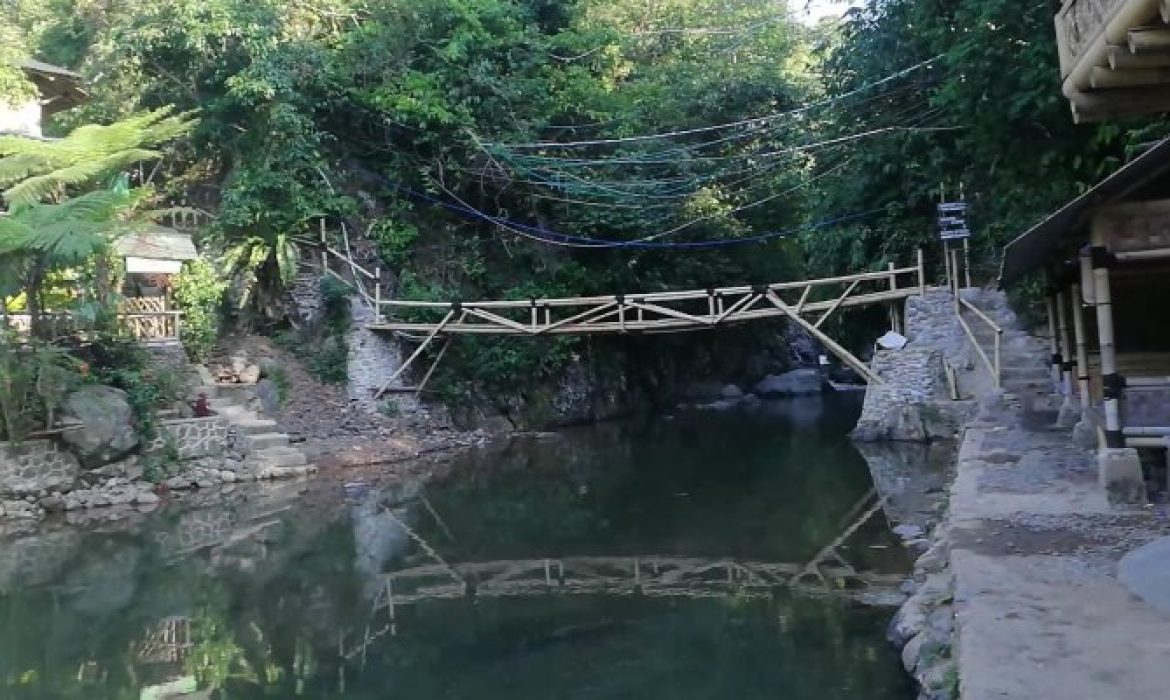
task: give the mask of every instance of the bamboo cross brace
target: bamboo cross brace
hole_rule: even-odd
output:
[[[715,320],[715,324],[721,323],[731,315],[741,310],[741,307],[748,308],[758,300],[762,296],[753,292],[747,292],[744,296],[733,304],[719,315]]]
[[[445,316],[442,320],[427,336],[414,352],[391,376],[379,389],[375,394],[374,399],[379,399],[389,387],[391,383],[404,373],[409,366],[422,354],[425,349],[434,339],[450,322],[455,313],[452,308]]]
[[[520,323],[481,309],[473,307],[466,307],[466,312],[473,316],[489,322],[529,334],[533,333],[530,327]],[[456,326],[460,323],[456,321]]]
[[[872,506],[860,516],[834,540],[819,551],[798,574],[794,575],[790,580],[790,585],[796,585],[804,578],[814,575],[824,582],[824,575],[820,572],[819,567],[823,560],[831,554],[835,554],[837,548],[847,540],[883,507],[885,501],[884,497],[879,497]]]
[[[420,395],[432,376],[454,340],[455,335],[449,335],[446,339],[438,354],[435,358],[417,387],[416,386],[415,393],[416,397]],[[464,311],[456,322],[457,325],[463,322],[467,315],[467,311]]]
[[[835,313],[843,302],[849,297],[859,284],[861,280],[854,280],[847,288],[824,313],[815,323],[814,327],[819,329],[823,324],[827,320]]]
[[[682,320],[704,325],[712,325],[716,322],[712,319],[705,317],[696,316],[655,304],[632,300],[627,304],[632,308],[655,312],[665,316],[672,317]]]
[[[812,335],[839,358],[870,383],[881,385],[884,381],[853,355],[813,325],[796,313],[772,291],[768,291],[767,296],[770,301],[790,318]]]
[[[615,300],[603,304],[594,308],[586,310],[568,318],[552,323],[548,323],[548,319],[546,315],[546,325],[538,330],[535,334],[544,334],[556,328],[574,323],[580,321],[584,323],[597,319],[582,320],[592,316],[612,309],[615,314],[617,310],[617,302]]]
[[[810,283],[804,288],[800,297],[795,307],[795,313],[799,314],[803,312],[803,309],[810,295],[814,285]]]

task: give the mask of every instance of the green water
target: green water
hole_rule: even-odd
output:
[[[355,473],[225,495],[197,495],[135,520],[80,529],[63,523],[0,539],[0,698],[162,698],[166,686],[185,698],[508,698],[746,698],[899,700],[912,697],[893,651],[882,638],[890,611],[865,608],[841,599],[728,582],[729,560],[757,566],[805,561],[837,536],[871,483],[865,463],[845,437],[858,409],[856,397],[770,403],[750,412],[700,413],[570,431],[555,438],[521,442],[455,459],[427,487]],[[890,570],[904,565],[878,517],[840,548],[853,566]],[[672,580],[671,566],[688,569]]]

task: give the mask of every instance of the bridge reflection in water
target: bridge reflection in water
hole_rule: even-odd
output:
[[[363,665],[368,647],[379,638],[397,635],[399,621],[395,609],[427,602],[471,598],[525,597],[563,595],[635,596],[700,599],[709,598],[769,599],[782,590],[816,596],[894,593],[903,583],[906,574],[856,570],[839,551],[853,534],[882,510],[884,501],[873,489],[853,506],[839,534],[807,562],[797,563],[740,560],[728,557],[696,557],[665,555],[609,556],[581,556],[465,562],[447,562],[421,541],[436,563],[415,566],[381,574],[369,621],[356,644],[350,645],[341,640],[339,651],[345,659],[362,658]],[[420,540],[416,532],[395,517],[413,539]]]

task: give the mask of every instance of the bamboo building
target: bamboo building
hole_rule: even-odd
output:
[[[1041,274],[1044,278],[1053,378],[1066,398],[1061,420],[1078,420],[1077,439],[1098,447],[1100,481],[1114,497],[1128,501],[1144,500],[1143,461],[1164,460],[1170,435],[1170,141],[1159,142],[1106,179],[1014,240],[1005,248],[999,286],[1012,287]]]

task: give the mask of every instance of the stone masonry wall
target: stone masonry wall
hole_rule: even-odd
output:
[[[188,460],[204,457],[220,455],[224,453],[228,440],[230,427],[226,421],[218,417],[199,418],[165,421],[159,427],[166,437],[160,436],[147,448],[149,452],[163,449],[168,438],[176,448],[179,460]]]
[[[80,474],[80,465],[75,457],[52,440],[32,440],[16,445],[0,443],[0,495],[22,496],[36,494],[42,491],[63,490],[72,486]]]
[[[907,345],[900,350],[877,350],[872,366],[885,383],[871,385],[867,390],[862,413],[853,436],[858,441],[904,441],[925,442],[935,439],[952,439],[961,421],[973,408],[968,402],[950,401],[944,370],[944,362],[965,356],[962,332],[957,323],[951,297],[945,289],[932,289],[925,296],[908,298],[905,309]]]
[[[383,384],[403,363],[402,353],[398,345],[390,336],[373,332],[366,325],[377,320],[374,310],[357,296],[350,298],[352,326],[347,337],[348,349],[348,379],[347,392],[350,400],[369,410],[376,410],[375,393]],[[405,386],[403,377],[394,382],[397,387]]]

